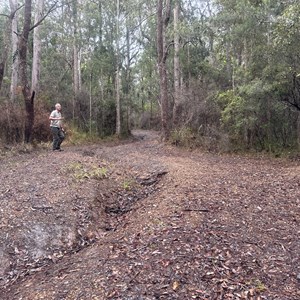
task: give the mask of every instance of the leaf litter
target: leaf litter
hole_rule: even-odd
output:
[[[24,299],[185,299],[251,299],[294,300],[299,299],[300,271],[300,169],[299,162],[261,157],[244,157],[188,151],[161,144],[155,132],[136,132],[134,141],[113,145],[70,147],[63,153],[44,152],[21,154],[16,158],[2,159],[0,197],[1,201],[0,266],[0,298],[5,300]],[[83,176],[74,176],[74,167],[85,172]]]

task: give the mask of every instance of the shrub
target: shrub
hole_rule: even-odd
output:
[[[2,113],[0,115],[0,138],[4,144],[13,144],[18,143],[23,141],[24,131],[24,123],[25,125],[24,116],[24,111],[21,105],[17,103],[13,103],[5,101],[0,104],[0,109]]]

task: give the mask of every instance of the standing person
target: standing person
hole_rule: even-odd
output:
[[[53,148],[52,146],[53,151],[63,151],[60,147],[61,144],[64,139],[65,136],[63,127],[62,126],[62,122],[63,118],[61,114],[61,106],[58,102],[55,106],[55,110],[52,111],[49,118],[50,122],[50,126],[53,136]]]

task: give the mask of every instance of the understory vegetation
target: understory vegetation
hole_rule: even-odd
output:
[[[61,102],[68,132],[67,139],[72,143],[111,136],[128,136],[133,128],[161,130],[164,139],[176,145],[193,148],[197,147],[216,152],[241,151],[260,151],[280,155],[284,153],[298,153],[300,142],[300,69],[299,48],[300,6],[298,1],[256,0],[154,1],[91,1],[77,0],[70,3],[60,0],[43,3],[41,13],[44,18],[40,24],[29,31],[27,61],[28,85],[31,90],[33,116],[28,109],[28,100],[21,76],[15,80],[15,72],[22,57],[14,38],[22,35],[21,29],[25,21],[24,8],[2,2],[0,22],[0,45],[4,49],[1,60],[0,85],[0,137],[2,146],[28,141],[27,121],[34,116],[30,142],[39,143],[51,140],[48,117],[56,102]],[[38,15],[40,0],[26,0],[25,7],[31,3],[31,24],[37,24],[33,17]],[[38,85],[30,82],[35,70],[35,49],[40,48]],[[160,32],[163,36],[162,43],[156,38]],[[157,14],[162,1],[161,15]],[[162,65],[166,73],[159,73]],[[17,36],[13,28],[19,27]],[[34,31],[39,28],[38,38]],[[159,27],[161,17],[164,25]],[[158,56],[160,49],[163,60]]]

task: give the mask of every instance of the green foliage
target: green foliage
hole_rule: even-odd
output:
[[[239,92],[230,90],[219,94],[216,100],[222,110],[221,119],[223,130],[229,133],[233,145],[239,149],[273,150],[277,151],[293,145],[296,138],[296,134],[292,129],[297,119],[296,114],[291,114],[287,106],[279,102],[273,94],[274,89],[274,85],[268,84],[260,80],[256,80],[247,85],[241,86]],[[271,108],[267,102],[272,103]],[[267,118],[269,113],[270,119]]]
[[[267,288],[265,284],[259,279],[253,279],[249,282],[247,282],[247,284],[254,287],[256,291],[260,292],[260,293],[264,292]]]
[[[133,189],[133,188],[136,184],[136,183],[134,180],[130,179],[124,179],[123,184],[122,182],[122,187],[124,190],[129,191]]]
[[[234,91],[230,90],[229,91],[219,94],[217,100],[220,105],[222,109],[221,118],[223,127],[224,127],[234,141],[238,141],[243,138],[243,133],[251,123],[255,121],[254,115],[249,116],[247,107],[245,99],[238,95],[236,95]]]
[[[197,145],[196,135],[192,130],[191,128],[187,127],[180,127],[182,128],[174,129],[171,133],[170,142],[175,145],[178,146],[188,148],[195,148]]]
[[[69,124],[66,132],[66,136],[67,140],[63,143],[73,144],[71,145],[80,145],[90,143],[96,143],[100,141],[101,141],[100,137],[96,134],[80,130],[78,127],[73,124]]]
[[[296,1],[262,0],[216,0],[203,5],[203,1],[182,1],[178,27],[180,42],[180,65],[182,110],[179,128],[172,132],[171,142],[187,147],[206,144],[219,148],[218,143],[229,140],[234,147],[263,150],[296,146],[297,140],[297,110],[300,104],[299,86],[300,60],[298,55],[300,46],[300,4]],[[121,119],[124,135],[128,134],[130,126],[160,129],[159,87],[158,80],[156,38],[156,20],[155,1],[130,1],[120,2],[120,15],[117,17],[116,2],[102,1],[89,1],[77,4],[77,32],[74,40],[74,5],[66,5],[47,16],[41,27],[42,55],[38,100],[43,103],[44,109],[37,112],[34,134],[36,141],[46,141],[49,137],[47,116],[55,102],[62,102],[64,115],[70,126],[66,142],[74,144],[92,142],[115,133],[116,127],[116,69],[120,69],[121,85]],[[168,84],[170,120],[174,102],[174,51],[173,42],[174,38],[173,13],[166,34]],[[0,137],[9,142],[10,133],[16,136],[11,141],[17,141],[19,128],[23,126],[22,111],[12,110],[15,116],[5,113],[0,121],[4,126]],[[75,40],[80,53],[81,92],[75,95],[73,89],[73,44]],[[8,94],[11,79],[10,68],[8,63],[1,93]],[[0,29],[4,34],[6,20],[3,16],[0,20]],[[29,48],[28,70],[30,71],[32,44]],[[10,63],[17,58],[16,53],[10,53]],[[1,12],[9,12],[8,3]],[[120,31],[117,37],[116,25],[118,21]],[[3,45],[3,35],[0,35],[0,46]],[[119,45],[119,56],[117,61],[117,45]],[[23,101],[21,92],[19,98]]]
[[[299,46],[298,42],[300,34],[300,21],[299,23],[300,15],[300,3],[295,3],[286,7],[282,13],[278,18],[276,25],[274,29],[274,41],[275,45],[281,48],[285,47],[289,48],[294,47],[292,48]]]

